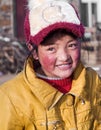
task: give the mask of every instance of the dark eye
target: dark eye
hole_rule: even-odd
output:
[[[54,51],[56,49],[54,47],[50,47],[46,50],[50,51]]]
[[[78,43],[71,43],[68,45],[68,49],[74,49],[78,48]]]

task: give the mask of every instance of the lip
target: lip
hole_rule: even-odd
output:
[[[71,68],[72,64],[70,63],[66,63],[68,64],[60,64],[56,66],[61,70],[67,70]]]

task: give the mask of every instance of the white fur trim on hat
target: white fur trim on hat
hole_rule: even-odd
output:
[[[80,25],[80,21],[73,7],[65,0],[29,0],[29,16],[30,32],[31,36],[34,36],[35,35],[40,31],[50,25],[55,23],[62,22],[72,23],[78,25]]]

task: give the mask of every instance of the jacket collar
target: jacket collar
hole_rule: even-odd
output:
[[[84,88],[85,88],[86,82],[86,69],[81,62],[80,62],[77,67],[73,75],[72,87],[70,93],[71,93],[76,96],[81,96]]]
[[[23,73],[24,74],[24,78],[26,82],[30,88],[31,90],[34,94],[40,101],[44,106],[47,109],[49,109],[53,107],[59,100],[64,94],[60,92],[56,89],[46,82],[42,80],[37,77],[33,68],[34,68],[33,63],[33,61],[30,57],[28,60],[27,58],[25,65]],[[82,92],[85,85],[85,69],[83,65],[81,64],[83,63],[79,63],[79,64],[77,68],[74,73],[73,78],[72,84],[72,88],[69,93],[70,93],[75,96],[80,96],[80,95]]]

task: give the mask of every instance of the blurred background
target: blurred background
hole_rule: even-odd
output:
[[[23,67],[24,61],[28,53],[28,52],[27,48],[25,44],[24,31],[24,20],[26,12],[27,6],[27,0],[0,0],[0,84],[9,79],[13,77],[17,73],[21,71]],[[79,15],[85,27],[86,32],[85,33],[85,39],[82,43],[81,59],[86,66],[90,66],[97,71],[97,72],[101,77],[101,10],[100,12],[101,6],[101,0],[66,0],[72,3],[75,6],[79,13]]]

